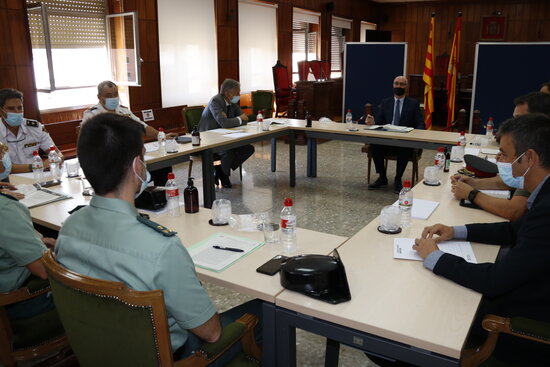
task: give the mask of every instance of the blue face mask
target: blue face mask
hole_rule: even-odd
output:
[[[499,175],[505,184],[510,187],[514,188],[523,189],[524,187],[524,178],[530,169],[530,166],[522,176],[514,177],[512,171],[512,165],[520,159],[525,153],[522,154],[511,163],[501,162],[497,162],[498,172],[499,170]]]
[[[0,172],[0,180],[2,180],[8,177],[11,172],[12,166],[11,158],[10,157],[8,153],[9,152],[5,152],[3,157],[2,159],[2,163],[4,167],[4,171],[2,172]]]
[[[235,104],[239,102],[240,98],[240,96],[235,96],[231,99],[231,103],[234,103]]]
[[[23,113],[20,113],[6,112],[7,117],[6,115],[5,121],[11,126],[14,127],[19,126],[22,124],[23,120]]]
[[[141,176],[136,173],[134,166],[133,165],[133,169],[134,173],[139,180],[141,181],[141,185],[139,191],[135,194],[135,198],[136,198],[141,195],[142,192],[147,188],[148,184],[151,180],[151,176],[149,171],[147,169],[146,172],[146,177],[145,179],[141,178]],[[146,167],[145,163],[144,162],[140,160],[141,163]]]
[[[105,98],[105,107],[109,110],[115,110],[119,105],[119,98],[117,97],[113,97],[115,98]]]

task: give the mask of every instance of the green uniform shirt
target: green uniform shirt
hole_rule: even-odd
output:
[[[94,196],[88,206],[72,214],[65,222],[60,232],[56,246],[57,260],[67,268],[83,275],[106,280],[123,282],[132,289],[140,291],[163,289],[172,346],[174,351],[186,342],[188,335],[188,330],[200,326],[210,319],[217,311],[210,299],[197,278],[193,261],[176,234],[152,222],[142,223],[134,206],[123,200]]]
[[[26,207],[15,199],[9,196],[0,193],[0,293],[12,291],[17,289],[21,286],[31,273],[25,266],[39,259],[46,248],[34,229],[29,211]]]

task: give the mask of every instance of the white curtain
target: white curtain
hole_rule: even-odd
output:
[[[163,107],[167,107],[185,104],[189,105],[206,104],[212,96],[218,93],[218,81],[216,32],[215,24],[214,1],[196,0],[158,0],[158,19],[159,35],[162,102]]]
[[[241,93],[246,93],[256,90],[273,90],[273,84],[272,67],[276,64],[277,58],[277,10],[276,6],[257,2],[240,0],[238,6],[239,22],[239,69],[241,88]]]

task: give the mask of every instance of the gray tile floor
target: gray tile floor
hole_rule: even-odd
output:
[[[397,198],[391,187],[375,191],[367,191],[367,155],[361,152],[362,144],[338,141],[329,141],[318,145],[318,169],[316,178],[306,178],[306,146],[296,146],[296,188],[289,187],[288,145],[278,141],[277,171],[272,173],[270,169],[270,141],[255,143],[256,152],[243,166],[243,179],[241,183],[237,170],[231,177],[233,189],[217,189],[215,197],[229,199],[232,203],[233,214],[246,214],[263,211],[270,211],[274,218],[278,218],[285,197],[292,197],[295,203],[298,226],[304,228],[348,237],[352,236],[372,220],[378,216],[383,206],[393,203]],[[324,366],[324,338],[298,330],[297,339],[297,366]],[[247,296],[210,284],[204,285],[220,311],[226,310],[247,300]],[[342,347],[339,366],[377,366],[365,357],[363,353],[349,347]],[[188,165],[184,163],[174,167],[178,184],[185,185]],[[434,151],[424,151],[419,167],[420,178],[425,167],[433,162]],[[395,171],[395,162],[388,163],[388,177],[391,184]],[[202,177],[200,164],[193,164],[193,177]],[[411,179],[412,165],[409,163],[403,179]],[[202,199],[202,179],[197,179],[196,183]],[[377,178],[373,166],[372,181]]]

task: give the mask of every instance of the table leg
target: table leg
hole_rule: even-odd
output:
[[[308,138],[307,153],[307,177],[315,177],[317,176],[316,172],[317,166],[317,139],[315,138]]]
[[[202,160],[203,187],[204,207],[207,208],[211,208],[212,204],[215,199],[214,172],[213,174],[213,154],[212,150],[208,149],[201,152],[202,154],[201,160]]]
[[[291,187],[295,187],[296,179],[296,169],[295,148],[295,135],[294,130],[289,130],[288,140],[289,144],[289,161],[290,185]]]
[[[262,365],[268,367],[275,367],[277,364],[276,335],[276,307],[274,304],[267,302],[263,302],[262,310],[263,314],[262,345]]]
[[[272,138],[271,141],[271,171],[274,172],[276,171],[276,160],[277,144],[277,140],[276,138]]]
[[[277,338],[276,342],[277,352],[277,366],[282,367],[296,367],[296,329],[288,320],[277,317],[277,325],[276,332]],[[276,315],[280,315],[278,311]]]
[[[329,338],[328,337],[326,342],[325,361],[325,367],[336,367],[338,366],[340,346],[340,343],[336,341]]]

